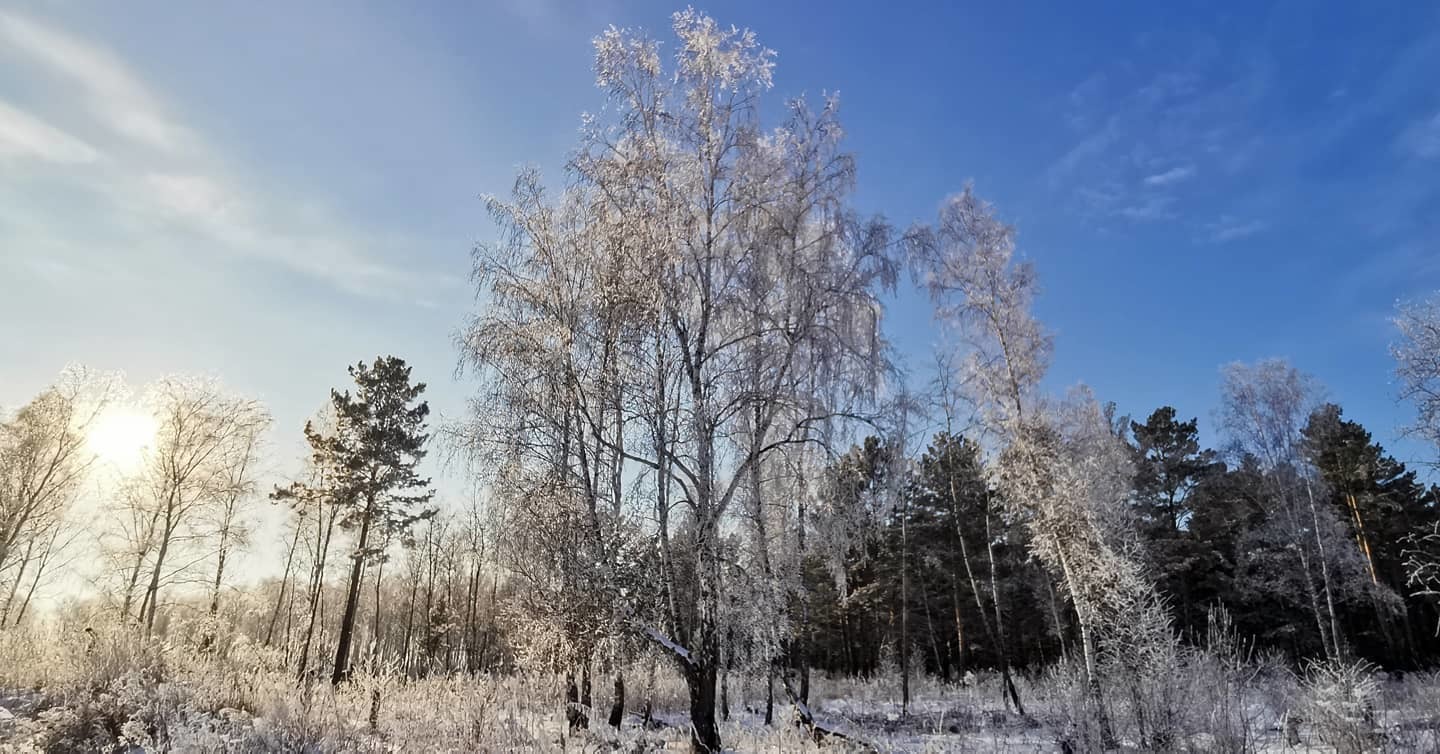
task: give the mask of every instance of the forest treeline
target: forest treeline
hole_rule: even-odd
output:
[[[787,704],[818,737],[829,735],[808,711],[811,672],[864,675],[898,670],[905,705],[911,679],[923,673],[958,682],[977,669],[999,673],[1007,705],[1025,714],[1016,674],[1063,666],[1074,673],[1103,746],[1122,724],[1147,749],[1175,740],[1182,710],[1170,678],[1218,634],[1238,636],[1251,653],[1402,669],[1435,666],[1440,553],[1437,494],[1322,395],[1314,381],[1281,359],[1224,367],[1215,419],[1222,450],[1202,448],[1196,420],[1165,406],[1132,420],[1081,385],[1060,396],[1047,389],[1053,338],[1033,313],[1038,278],[996,210],[968,187],[943,202],[934,220],[902,228],[854,209],[855,161],[843,148],[838,99],[767,101],[775,56],[752,35],[688,10],[675,15],[672,59],[644,32],[610,29],[595,40],[595,73],[607,107],[586,119],[560,191],[548,192],[537,171],[522,171],[508,197],[486,198],[497,234],[472,255],[476,303],[455,340],[471,399],[463,414],[432,428],[423,384],[393,355],[357,363],[302,432],[309,452],[292,479],[263,473],[272,423],[266,408],[209,380],[167,378],[148,389],[141,404],[154,433],[135,468],[100,476],[88,443],[107,411],[128,401],[116,378],[76,369],[4,421],[0,442],[0,583],[4,626],[48,619],[29,606],[37,589],[64,587],[66,564],[89,563],[90,595],[59,610],[69,620],[129,626],[149,641],[189,641],[205,652],[244,642],[269,648],[299,684],[349,682],[357,671],[413,677],[526,669],[565,676],[570,725],[621,724],[638,667],[662,662],[685,680],[693,747],[716,752],[733,679],[757,679],[768,688],[765,719]],[[1440,298],[1401,309],[1395,356],[1402,397],[1417,408],[1416,436],[1440,442]],[[906,374],[886,337],[884,300],[908,272],[946,336],[929,383]],[[283,575],[258,583],[233,572],[236,553],[253,542],[258,509],[285,512],[284,541],[265,545]],[[435,447],[465,471],[475,489],[441,507],[421,463]]]
[[[1266,470],[1256,456],[1245,454],[1229,462],[1199,444],[1196,420],[1178,420],[1173,408],[1162,406],[1141,422],[1116,419],[1133,456],[1136,490],[1124,514],[1133,550],[1164,598],[1174,630],[1190,644],[1205,641],[1213,610],[1222,609],[1255,650],[1281,653],[1292,662],[1325,655],[1325,647],[1291,550],[1294,538],[1274,489],[1288,477],[1314,473],[1339,633],[1347,651],[1388,668],[1432,667],[1440,657],[1435,602],[1414,591],[1406,565],[1418,543],[1412,533],[1432,531],[1437,520],[1436,488],[1423,485],[1334,404],[1323,404],[1301,426],[1307,469]],[[1041,668],[1061,658],[1074,639],[1074,622],[1061,589],[1029,553],[1025,528],[1007,514],[984,473],[981,447],[971,439],[940,432],[906,470],[901,502],[882,508],[870,494],[891,450],[876,437],[850,450],[830,472],[846,482],[838,485],[873,523],[873,532],[831,564],[817,558],[807,564],[805,577],[812,596],[814,665],[836,672],[866,675],[894,662],[906,632],[917,670],[955,679],[972,667],[994,669],[1003,662],[992,611],[1008,639],[1012,663]]]

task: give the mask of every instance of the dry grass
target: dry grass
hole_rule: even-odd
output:
[[[81,752],[105,751],[262,752],[652,751],[687,748],[684,683],[664,665],[645,660],[628,669],[629,715],[619,731],[603,726],[609,680],[596,678],[595,726],[573,734],[565,728],[562,679],[543,675],[453,676],[407,680],[386,671],[362,675],[337,689],[325,683],[298,686],[277,652],[239,641],[211,654],[187,645],[137,639],[130,631],[51,627],[41,632],[0,632],[0,708],[0,751]],[[1285,750],[1285,720],[1298,719],[1297,732],[1310,751],[1440,751],[1440,677],[1423,673],[1396,680],[1365,667],[1328,665],[1298,675],[1273,664],[1241,662],[1235,658],[1196,652],[1174,676],[1178,698],[1185,699],[1185,719],[1175,721],[1182,734],[1166,750],[1181,752],[1256,752]],[[912,679],[910,710],[902,715],[898,678],[886,676],[870,680],[813,676],[812,705],[821,721],[883,751],[1054,752],[1066,741],[1073,751],[1093,751],[1099,746],[1089,703],[1072,668],[1061,667],[1018,681],[1029,714],[1025,719],[1004,709],[998,676],[981,673],[960,687],[924,677]],[[729,679],[731,718],[722,724],[722,738],[735,751],[797,751],[857,748],[842,741],[820,747],[792,724],[793,710],[777,698],[775,726],[763,726],[765,681],[737,675]],[[1113,694],[1112,716],[1122,743],[1137,751],[1124,694]],[[643,726],[639,713],[648,700],[658,725]]]

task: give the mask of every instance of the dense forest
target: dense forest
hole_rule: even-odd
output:
[[[595,40],[595,79],[607,98],[603,114],[587,118],[558,191],[525,170],[508,196],[486,199],[498,233],[473,253],[474,312],[456,316],[460,379],[473,390],[464,415],[433,421],[422,381],[395,355],[355,363],[305,427],[274,427],[267,407],[208,378],[167,377],[132,397],[120,377],[75,366],[0,424],[0,627],[0,684],[10,689],[70,683],[69,714],[26,729],[38,748],[179,747],[183,715],[280,705],[299,731],[246,746],[310,751],[392,747],[362,736],[393,714],[399,689],[493,690],[564,710],[562,738],[605,729],[679,728],[696,751],[720,751],[732,717],[802,731],[778,745],[868,746],[865,732],[829,722],[815,688],[834,683],[894,683],[900,717],[916,702],[981,688],[997,715],[1041,721],[1066,750],[1258,750],[1244,704],[1207,706],[1180,691],[1217,667],[1213,689],[1282,669],[1313,695],[1334,677],[1356,705],[1337,734],[1298,701],[1275,714],[1286,735],[1303,725],[1340,750],[1371,750],[1375,681],[1440,666],[1440,487],[1396,459],[1304,373],[1281,358],[1222,367],[1214,448],[1205,447],[1198,420],[1163,405],[1128,417],[1081,385],[1057,395],[1047,377],[1053,338],[1033,312],[1039,276],[1016,249],[1014,229],[970,187],[944,201],[934,221],[902,227],[854,209],[855,159],[843,149],[838,100],[769,99],[774,55],[752,36],[689,10],[675,15],[673,60],[646,34],[610,29]],[[1394,321],[1398,397],[1416,407],[1415,435],[1440,450],[1440,298],[1401,307]],[[929,370],[909,372],[887,340],[883,300],[898,290],[929,298],[946,339]],[[177,676],[215,696],[204,701],[113,702]],[[329,731],[308,714],[326,692],[367,719]],[[556,740],[513,731],[435,749],[544,747]],[[426,470],[441,464],[468,483],[442,506]],[[303,438],[308,455],[282,477],[270,448]],[[275,560],[279,577],[256,578],[234,567],[246,552]],[[126,463],[105,455],[135,435],[145,442]],[[284,521],[279,541],[257,540],[265,518]],[[1240,743],[1188,749],[1224,729]],[[680,690],[663,710],[665,677]]]

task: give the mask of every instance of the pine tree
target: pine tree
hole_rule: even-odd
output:
[[[1303,431],[1307,456],[1323,478],[1330,506],[1355,544],[1363,562],[1365,582],[1357,586],[1355,592],[1363,592],[1362,610],[1352,610],[1351,621],[1361,621],[1360,630],[1378,632],[1379,647],[1357,647],[1364,654],[1392,663],[1400,659],[1401,644],[1410,644],[1403,618],[1406,611],[1401,595],[1407,590],[1404,557],[1406,535],[1435,522],[1435,513],[1414,473],[1388,455],[1361,424],[1344,419],[1341,407],[1326,403],[1313,412]]]
[[[1159,590],[1170,598],[1182,630],[1203,628],[1204,611],[1195,609],[1194,582],[1199,575],[1197,567],[1202,554],[1188,530],[1193,511],[1193,496],[1196,489],[1217,467],[1214,451],[1200,449],[1197,420],[1178,421],[1174,407],[1164,406],[1154,411],[1145,423],[1130,422],[1135,448],[1135,493],[1140,533],[1145,540],[1148,562]]]
[[[357,532],[331,683],[339,683],[349,677],[352,640],[358,611],[365,564],[384,556],[376,542],[408,541],[412,524],[434,514],[434,509],[424,507],[433,497],[429,479],[418,475],[417,466],[426,455],[428,403],[418,398],[425,390],[424,383],[410,383],[411,368],[400,358],[390,356],[377,358],[372,366],[362,362],[347,369],[355,382],[355,393],[332,391],[331,400],[337,421],[333,434],[322,434],[307,424],[307,437],[314,451],[331,459],[336,473],[331,482],[335,499],[342,509],[340,525]]]

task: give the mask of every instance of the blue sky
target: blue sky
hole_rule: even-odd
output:
[[[673,3],[373,3],[313,1],[304,3],[0,3],[0,404],[15,406],[37,391],[70,360],[127,372],[136,384],[168,371],[208,372],[273,406],[280,454],[293,454],[302,422],[344,378],[345,364],[389,352],[411,360],[441,414],[456,415],[470,386],[453,381],[452,334],[470,304],[468,249],[491,232],[477,195],[507,191],[517,166],[536,163],[558,184],[564,155],[575,145],[581,111],[598,109],[588,41],[610,23],[664,32]],[[859,157],[859,205],[902,224],[932,218],[941,199],[971,179],[1019,227],[1022,252],[1037,264],[1044,287],[1039,314],[1056,333],[1055,387],[1083,381],[1136,416],[1168,403],[1208,424],[1222,363],[1280,355],[1317,376],[1345,408],[1408,461],[1428,458],[1428,450],[1396,439],[1410,409],[1395,404],[1388,348],[1393,303],[1440,287],[1440,10],[1426,4],[1211,3],[1001,4],[807,4],[769,2],[698,6],[779,51],[775,97],[840,91],[849,146]],[[892,306],[891,334],[918,374],[941,339],[922,297],[903,291]]]

